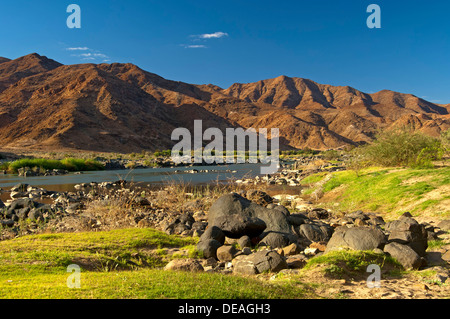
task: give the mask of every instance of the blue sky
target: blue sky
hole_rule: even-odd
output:
[[[349,85],[368,93],[388,89],[405,93],[411,93],[437,103],[450,103],[450,1],[388,0],[323,0],[319,1],[291,0],[268,1],[264,0],[230,0],[224,1],[208,0],[142,0],[116,1],[96,0],[10,1],[2,0],[0,7],[0,56],[15,58],[34,52],[50,57],[64,64],[114,62],[129,62],[169,79],[198,84],[213,84],[226,88],[235,82],[246,83],[283,75],[307,78],[323,84]],[[382,29],[369,29],[366,24],[367,6],[373,2],[381,7]],[[67,6],[73,3],[81,6],[81,29],[70,29],[66,26]]]

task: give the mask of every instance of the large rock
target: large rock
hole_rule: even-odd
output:
[[[241,216],[244,218],[257,218],[263,221],[266,225],[266,227],[263,234],[261,234],[261,238],[270,232],[277,232],[289,234],[293,234],[291,228],[288,218],[283,211],[276,209],[269,209],[252,202],[249,200],[235,193],[231,193],[221,197],[211,206],[208,217],[208,221],[210,225],[218,226],[224,216]]]
[[[386,243],[386,236],[381,230],[377,228],[361,227],[355,227],[349,228],[343,227],[339,227],[334,233],[327,245],[326,252],[342,248],[349,248],[355,250],[372,250],[378,248],[382,249]]]
[[[424,225],[419,224],[415,219],[408,217],[401,217],[401,219],[390,222],[386,224],[385,228],[390,234],[388,238],[389,242],[395,242],[406,245],[410,246],[419,256],[425,256],[428,245],[428,234],[426,230]]]
[[[266,272],[279,272],[280,270],[288,268],[288,266],[284,258],[274,251],[265,250],[267,251],[260,251],[250,255],[246,256],[243,255],[239,256],[233,260],[233,270],[235,273],[248,274],[246,275],[258,274]]]
[[[258,236],[265,230],[266,226],[264,221],[256,217],[247,216],[243,216],[239,214],[234,214],[232,215],[219,216],[215,218],[214,225],[222,230],[226,237],[237,239],[243,236],[247,235],[250,237],[254,237]]]
[[[314,242],[324,242],[329,241],[331,237],[334,231],[334,230],[331,226],[321,223],[306,223],[301,225],[300,224],[299,231],[298,229],[300,235],[308,239],[309,241]]]
[[[396,242],[392,242],[385,246],[384,251],[394,258],[406,269],[418,269],[424,264],[424,259],[419,256],[410,246],[401,244]]]

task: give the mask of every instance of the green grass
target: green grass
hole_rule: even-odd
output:
[[[237,276],[205,273],[172,272],[156,269],[147,268],[131,271],[91,272],[81,272],[80,289],[69,289],[66,284],[69,274],[64,272],[54,273],[26,274],[26,276],[8,276],[0,279],[0,298],[11,298],[16,299],[27,298],[51,298],[66,299],[70,298],[133,299],[160,299],[164,298],[181,299],[280,299],[303,298],[310,296],[305,290],[293,285],[265,283],[257,279],[246,278]]]
[[[99,162],[94,160],[88,159],[66,158],[61,160],[47,159],[42,159],[36,158],[32,159],[27,158],[21,159],[11,162],[6,162],[1,165],[1,169],[5,170],[11,173],[17,173],[18,169],[26,167],[33,168],[38,167],[42,170],[63,169],[70,171],[86,171],[101,170],[105,167]]]
[[[196,257],[195,248],[198,238],[170,235],[151,229],[139,229],[135,228],[100,232],[31,235],[1,242],[0,248],[0,298],[127,298],[139,298],[234,299],[310,298],[316,296],[302,285],[274,283],[240,276],[209,273],[193,273],[166,271],[161,268],[170,260],[182,256],[167,256],[162,248],[178,248],[187,250],[190,257]],[[67,287],[67,279],[71,274],[66,271],[69,264],[78,264],[81,268],[80,279],[81,289],[71,289]]]
[[[427,250],[430,251],[430,250],[439,249],[443,247],[444,246],[448,245],[450,242],[447,240],[437,239],[439,240],[429,240],[428,242],[428,246]]]
[[[334,200],[339,203],[337,207],[340,210],[345,211],[358,209],[383,213],[391,212],[398,213],[403,213],[404,206],[411,206],[409,210],[411,213],[418,214],[426,210],[434,207],[443,201],[449,199],[450,196],[443,191],[439,198],[426,199],[426,195],[440,187],[450,185],[450,167],[442,167],[444,168],[422,169],[397,169],[371,168],[365,169],[357,174],[351,170],[332,173],[332,178],[323,185],[323,192],[326,194],[341,187],[335,196]],[[320,173],[308,177],[303,180],[301,184],[314,186],[314,184],[320,181],[327,175]],[[435,212],[440,214],[444,217],[450,213],[449,208],[445,211]],[[312,193],[313,189],[309,189],[304,192],[304,194]]]
[[[305,271],[309,270],[320,265],[324,267],[323,270],[326,274],[335,277],[341,277],[345,275],[352,275],[350,276],[361,275],[367,277],[366,271],[368,266],[372,264],[376,264],[382,269],[388,268],[391,275],[395,275],[402,270],[402,266],[395,260],[389,256],[371,251],[363,251],[343,250],[341,251],[333,251],[326,254],[314,257],[309,260],[303,269]]]

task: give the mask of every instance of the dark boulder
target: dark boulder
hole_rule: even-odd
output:
[[[285,233],[273,232],[269,232],[261,241],[259,244],[262,246],[267,246],[273,248],[283,248],[291,244],[295,238],[287,236]]]
[[[221,229],[219,227],[215,226],[208,226],[200,238],[199,242],[200,241],[203,241],[212,240],[212,239],[217,241],[223,245],[225,241],[225,235]]]
[[[334,229],[330,226],[326,224],[320,223],[307,223],[300,225],[300,226],[298,231],[299,235],[304,237],[308,239],[309,241],[314,242],[325,242],[329,241],[333,233]]]
[[[418,269],[424,265],[424,258],[420,257],[410,246],[401,244],[397,242],[393,242],[386,245],[383,251],[387,253],[392,257],[398,261],[405,269]]]
[[[212,257],[213,258],[217,259],[217,249],[223,245],[218,241],[214,239],[208,239],[206,240],[202,240],[198,242],[197,246],[197,250],[202,254],[203,258],[207,259]]]
[[[265,223],[266,227],[263,234],[259,237],[262,238],[271,231],[284,233],[292,235],[291,225],[288,221],[288,216],[284,215],[286,213],[276,209],[269,209],[252,202],[245,198],[235,193],[231,193],[221,197],[211,206],[208,217],[208,221],[210,225],[220,226],[217,224],[227,219],[223,216],[241,216],[245,221],[245,218],[257,218]]]
[[[389,242],[395,242],[406,245],[410,246],[419,256],[425,256],[426,250],[428,246],[428,233],[425,228],[425,226],[420,224],[414,219],[410,217],[402,217],[398,220],[392,221],[385,225],[385,229],[390,233],[388,238]]]
[[[220,216],[215,219],[214,225],[221,229],[227,237],[232,238],[238,239],[245,235],[252,237],[258,236],[266,229],[266,225],[264,221],[258,218],[254,217],[247,216],[243,216],[239,214],[235,214],[233,215]]]
[[[309,219],[306,215],[302,214],[290,214],[287,219],[290,224],[294,226],[299,226],[306,223]]]
[[[350,228],[342,227],[338,227],[327,244],[326,252],[327,252],[341,248],[349,248],[355,250],[372,250],[378,248],[382,249],[386,243],[386,236],[381,230],[377,228],[363,227],[354,227]]]

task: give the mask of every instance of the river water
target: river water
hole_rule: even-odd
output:
[[[8,174],[4,175],[0,175],[0,188],[7,189],[19,183],[24,183],[53,191],[74,191],[73,186],[80,183],[101,182],[113,182],[121,180],[157,186],[172,183],[181,183],[195,185],[199,185],[219,182],[223,183],[233,180],[260,175],[260,166],[263,164],[232,164],[228,165],[163,168],[151,168],[128,170],[121,170],[82,172],[82,174],[77,174],[71,173],[67,175],[52,176],[22,177]],[[207,170],[210,172],[188,173],[194,169],[199,171],[203,170]]]

